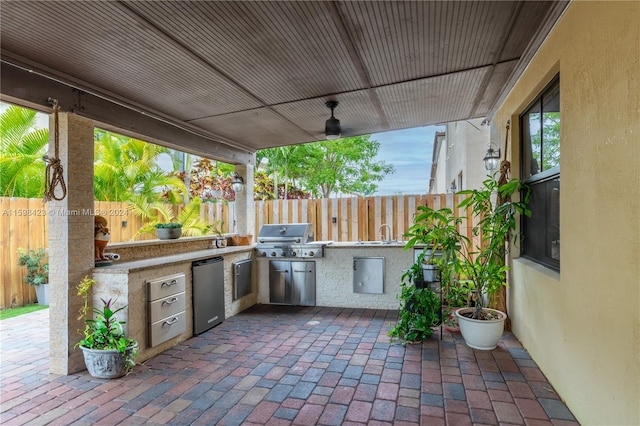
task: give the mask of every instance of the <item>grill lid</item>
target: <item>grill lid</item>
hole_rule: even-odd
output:
[[[311,223],[299,223],[295,224],[265,224],[261,229],[258,236],[258,243],[282,243],[286,242],[300,244],[307,243],[313,241],[313,231]]]

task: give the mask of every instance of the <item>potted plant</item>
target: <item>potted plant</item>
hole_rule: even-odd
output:
[[[182,208],[177,216],[174,215],[173,206],[165,204],[149,204],[144,197],[134,196],[131,201],[131,211],[143,220],[144,224],[137,232],[137,234],[151,234],[155,233],[159,239],[175,239],[184,236],[200,236],[209,235],[212,226],[206,221],[200,217],[200,213],[202,202],[198,197],[193,198],[189,203]],[[162,229],[170,229],[170,231],[159,231]]]
[[[471,209],[475,223],[472,229],[473,241],[459,231],[459,226],[463,218],[455,216],[451,209],[434,210],[425,206],[418,207],[420,212],[414,220],[414,224],[408,231],[413,240],[439,248],[442,252],[441,268],[457,272],[471,281],[472,285],[467,286],[474,303],[474,307],[461,309],[456,312],[461,332],[468,346],[478,349],[492,349],[496,347],[504,328],[505,313],[487,307],[487,303],[506,283],[506,272],[509,268],[504,263],[511,237],[516,238],[517,213],[531,215],[526,206],[528,199],[528,190],[517,178],[500,186],[492,176],[483,182],[482,189],[460,191],[459,194],[469,196],[459,203],[458,208]],[[526,189],[523,201],[510,201],[512,194]],[[505,201],[497,206],[494,200],[498,193]]]
[[[216,239],[215,241],[216,247],[221,248],[223,248],[227,246],[227,238],[223,236],[223,228],[224,222],[222,221],[215,221],[215,222],[211,224],[211,229],[212,233],[216,235]]]
[[[171,222],[167,223],[158,223],[154,225],[158,239],[164,240],[171,239],[178,239],[182,234],[182,224],[175,222]]]
[[[19,257],[18,262],[20,266],[25,266],[27,270],[27,273],[24,277],[24,281],[29,285],[34,286],[39,306],[40,305],[49,305],[49,264],[45,261],[46,253],[44,249],[40,248],[36,251],[32,249],[26,251],[20,247],[18,250]]]
[[[458,277],[453,277],[445,283],[444,278],[442,283],[443,299],[443,314],[445,318],[443,325],[445,330],[452,332],[460,332],[457,317],[455,313],[462,308],[474,306],[473,297],[475,290],[475,286],[471,280],[461,279]]]
[[[125,309],[126,305],[115,309],[115,303],[111,298],[107,301],[101,299],[103,305],[101,309],[89,307],[88,299],[89,291],[95,281],[87,276],[77,286],[78,294],[84,298],[85,302],[81,310],[81,318],[85,318],[84,338],[76,344],[83,352],[86,367],[92,377],[105,379],[116,378],[129,373],[135,365],[138,343],[133,339],[126,338],[123,328],[125,321],[117,321],[116,314]],[[86,318],[92,312],[95,318]]]
[[[400,303],[398,314],[398,322],[392,327],[388,333],[390,337],[399,339],[405,343],[411,343],[423,341],[431,335],[433,327],[437,326],[441,320],[441,302],[436,293],[427,286],[424,286],[424,280],[421,260],[419,260],[412,265],[402,276],[401,289],[401,294],[397,296]]]

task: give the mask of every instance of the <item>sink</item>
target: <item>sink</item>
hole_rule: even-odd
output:
[[[356,245],[404,245],[404,242],[394,241],[389,240],[391,241],[359,241],[354,244]]]

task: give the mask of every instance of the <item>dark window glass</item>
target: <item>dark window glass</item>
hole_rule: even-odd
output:
[[[525,218],[523,226],[523,255],[537,261],[554,269],[559,269],[560,251],[559,208],[560,181],[559,176],[530,185],[531,191],[530,201],[528,206],[532,213],[531,218]]]
[[[522,149],[522,178],[531,189],[529,207],[532,212],[531,218],[523,218],[523,246],[522,255],[557,270],[560,268],[560,236],[559,221],[560,207],[560,91],[559,78],[556,77],[520,117]]]

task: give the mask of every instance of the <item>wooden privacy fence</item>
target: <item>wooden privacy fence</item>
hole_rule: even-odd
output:
[[[412,223],[418,206],[426,205],[435,209],[456,206],[460,200],[458,195],[442,194],[438,195],[409,195],[320,199],[255,201],[254,240],[263,224],[309,222],[314,224],[314,236],[317,241],[362,241],[380,240],[383,232],[388,239],[387,229],[381,230],[383,224],[390,225],[392,232],[391,239],[400,239]],[[36,302],[35,291],[23,282],[24,269],[18,265],[18,248],[31,249],[46,248],[48,244],[48,215],[58,213],[48,211],[48,206],[39,199],[12,198],[0,197],[0,244],[2,248],[0,267],[0,309]],[[95,202],[93,210],[71,213],[80,215],[97,214],[107,218],[111,235],[109,243],[154,239],[154,234],[141,235],[136,233],[143,224],[141,219],[132,213],[127,203],[111,202]],[[203,203],[200,216],[209,222],[222,221],[224,232],[236,233],[235,204],[231,203]],[[463,221],[463,227],[467,229],[467,235],[471,238],[471,227]],[[457,212],[459,216],[471,216],[470,212]],[[176,215],[181,206],[174,206]]]

